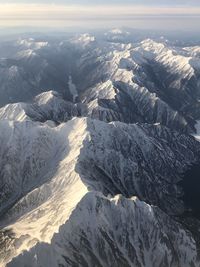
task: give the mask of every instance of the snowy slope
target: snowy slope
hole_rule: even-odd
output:
[[[136,84],[130,85],[126,83],[121,81],[115,82],[111,82],[110,80],[104,83],[101,83],[92,88],[88,89],[83,96],[83,100],[85,104],[87,104],[89,115],[93,118],[99,119],[107,122],[114,121],[120,121],[130,123],[137,122],[160,123],[173,129],[181,130],[183,131],[192,132],[193,130],[192,126],[190,126],[185,118],[179,112],[174,110],[166,103],[158,97],[155,93],[150,93],[145,87],[140,87]]]
[[[195,124],[196,132],[194,135],[194,136],[196,139],[196,140],[200,141],[200,121],[197,121],[196,126]]]
[[[130,197],[135,195],[151,204],[155,204],[170,214],[178,215],[183,213],[185,208],[180,198],[182,194],[181,188],[177,184],[181,179],[181,172],[189,168],[190,164],[197,161],[200,149],[200,145],[191,137],[173,132],[158,125],[128,125],[121,123],[107,123],[84,118],[80,119],[74,119],[68,122],[52,128],[47,125],[29,121],[19,122],[0,121],[2,145],[1,152],[1,196],[1,239],[1,266],[19,254],[25,249],[29,249],[40,241],[49,243],[53,235],[69,217],[72,211],[88,190],[97,191],[114,196],[120,193],[126,197]]]
[[[194,266],[198,266],[196,245],[190,234],[183,229],[180,224],[173,221],[158,208],[150,206],[134,197],[131,199],[127,199],[121,196],[116,196],[113,198],[106,198],[98,193],[93,192],[87,194],[78,205],[67,223],[59,229],[59,233],[54,236],[50,244],[43,243],[35,246],[30,252],[26,252],[12,261],[8,266],[10,267],[41,266],[57,267],[58,266],[74,266],[103,267],[107,266],[126,267],[138,267],[142,266],[155,267],[175,267],[179,266],[183,267]]]
[[[75,170],[76,161],[84,139],[87,132],[84,120],[73,120],[66,124],[63,124],[56,128],[51,128],[46,125],[30,122],[14,122],[1,121],[1,139],[5,145],[1,149],[1,220],[0,224],[4,227],[1,231],[1,265],[15,255],[19,254],[24,249],[28,249],[39,241],[49,242],[52,236],[67,219],[74,208],[87,191],[79,176]],[[14,239],[9,236],[9,228],[14,234]]]
[[[200,76],[199,59],[196,54],[192,55],[183,48],[170,47],[168,43],[160,43],[147,39],[138,44],[133,44],[99,43],[96,49],[82,57],[80,67],[81,71],[92,84],[83,95],[83,100],[87,103],[92,116],[106,121],[119,120],[132,123],[138,121],[152,123],[159,123],[178,130],[194,131],[195,119],[200,117],[200,109],[199,105],[200,91]],[[93,62],[95,64],[87,76],[86,69],[90,68],[86,62]],[[85,87],[84,82],[81,86]],[[108,96],[106,92],[110,92]]]
[[[80,173],[83,180],[90,185],[90,188],[102,192],[106,195],[108,194],[115,195],[119,193],[127,197],[136,196],[143,200],[160,207],[170,214],[179,214],[183,212],[183,203],[180,199],[183,193],[178,183],[181,180],[182,174],[193,163],[199,160],[200,146],[192,137],[175,132],[170,131],[169,129],[159,125],[138,124],[128,125],[120,122],[116,122],[109,124],[95,120],[88,120],[88,130],[90,133],[90,139],[84,141],[84,146],[80,152],[79,160],[76,169]]]
[[[36,96],[31,103],[23,103],[9,104],[1,108],[0,109],[0,119],[16,120],[18,121],[31,120],[43,122],[50,120],[55,121],[53,122],[59,123],[67,121],[74,117],[79,116],[86,114],[87,107],[81,104],[75,104],[71,102],[64,100],[62,96],[58,93],[54,91],[48,91]]]

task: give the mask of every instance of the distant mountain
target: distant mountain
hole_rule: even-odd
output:
[[[120,43],[116,43],[99,40],[89,34],[85,34],[65,41],[56,41],[41,42],[31,39],[17,41],[14,45],[16,52],[11,58],[1,58],[0,63],[1,82],[0,91],[1,106],[13,102],[23,102],[31,99],[42,92],[52,89],[61,93],[66,100],[73,102],[73,97],[69,87],[70,75],[77,88],[78,102],[82,99],[87,103],[93,117],[108,121],[118,120],[131,123],[135,122],[160,123],[172,128],[191,132],[194,128],[195,120],[200,118],[199,109],[200,69],[198,47],[190,48],[171,47],[168,42],[160,43],[148,39],[136,44],[122,44],[123,38]]]

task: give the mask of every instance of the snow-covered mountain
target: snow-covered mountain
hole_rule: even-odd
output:
[[[182,215],[186,209],[181,198],[183,192],[178,184],[181,179],[181,173],[188,169],[190,164],[198,160],[200,145],[193,137],[171,132],[166,128],[158,125],[128,125],[121,123],[115,123],[109,124],[95,120],[81,118],[83,119],[74,119],[57,127],[30,121],[16,122],[2,120],[0,126],[2,130],[1,135],[4,145],[1,149],[1,179],[2,183],[1,190],[1,212],[2,218],[0,222],[3,228],[1,233],[3,250],[1,256],[2,263],[9,261],[11,255],[17,255],[25,249],[31,248],[39,241],[50,242],[53,235],[68,218],[70,213],[87,191],[98,191],[104,194],[114,196],[120,193],[126,197],[137,196],[141,199],[158,206],[171,215]]]
[[[102,267],[106,266],[127,267],[140,267],[138,266],[159,267],[175,267],[179,266],[184,267],[193,266],[197,266],[197,250],[195,242],[190,234],[179,224],[174,221],[159,209],[140,201],[135,197],[128,199],[121,196],[116,196],[113,198],[107,198],[94,191],[85,195],[72,214],[69,221],[60,228],[59,233],[54,236],[50,244],[44,243],[38,244],[34,248],[15,259],[8,265],[9,267],[42,266],[56,267],[59,266],[91,266]]]
[[[0,266],[25,267],[53,266],[94,267],[130,267],[199,267],[200,230],[200,221],[197,206],[187,201],[192,189],[195,188],[195,198],[198,202],[198,180],[193,178],[200,168],[200,144],[198,140],[198,123],[200,119],[200,66],[199,47],[176,47],[164,39],[156,40],[146,39],[140,42],[131,42],[131,32],[115,28],[99,37],[88,33],[63,39],[57,38],[21,39],[8,46],[12,53],[0,59],[0,222]],[[190,178],[192,186],[186,187]]]
[[[92,70],[89,74],[97,78],[96,73],[103,73],[100,83],[96,80],[93,86],[86,91],[86,100],[89,104],[91,111],[101,118],[102,116],[108,120],[113,118],[119,120],[120,118],[126,122],[135,122],[139,121],[151,123],[155,123],[159,122],[169,127],[191,131],[194,126],[194,119],[199,118],[199,98],[200,82],[199,77],[200,71],[199,58],[184,49],[168,47],[165,43],[160,43],[150,40],[146,40],[138,44],[113,44],[109,46],[109,50],[105,55],[105,47],[94,52],[93,56],[98,62],[97,67]],[[88,57],[84,58],[85,61],[91,61],[91,53]],[[82,71],[84,74],[84,66]],[[98,90],[94,89],[98,86]],[[93,93],[91,94],[91,88]]]
[[[147,39],[139,43],[134,43],[112,42],[96,38],[89,33],[63,41],[54,41],[43,42],[31,39],[17,41],[15,45],[16,53],[9,58],[2,58],[0,66],[0,101],[2,106],[11,102],[23,102],[29,100],[41,93],[52,89],[62,94],[67,101],[76,102],[82,100],[88,105],[90,113],[93,117],[108,121],[118,120],[131,123],[139,122],[160,123],[169,127],[190,132],[194,129],[195,120],[200,118],[199,110],[200,70],[198,47],[173,47],[163,39],[163,43]],[[76,86],[76,98],[70,90],[70,83]],[[116,28],[112,34],[121,34]]]
[[[44,122],[50,120],[56,123],[66,122],[74,117],[83,116],[87,114],[87,109],[86,105],[79,103],[74,103],[64,100],[62,96],[58,92],[54,91],[48,91],[36,96],[31,103],[20,103],[8,104],[0,109],[0,119],[7,120],[14,120],[21,121],[30,120]]]

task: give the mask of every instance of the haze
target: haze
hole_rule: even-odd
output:
[[[199,1],[195,0],[187,1],[172,0],[168,1],[153,1],[147,0],[139,1],[135,0],[131,1],[128,0],[124,1],[97,1],[99,0],[91,1],[58,1],[54,2],[46,0],[40,1],[35,0],[27,3],[27,1],[0,1],[0,27],[3,28],[21,27],[48,28],[87,27],[87,28],[118,27],[127,27],[141,29],[178,30],[198,31],[200,20],[200,6]]]

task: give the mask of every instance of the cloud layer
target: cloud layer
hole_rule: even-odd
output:
[[[109,25],[111,21],[117,21],[120,26],[126,26],[131,24],[130,21],[135,21],[138,27],[140,21],[141,27],[148,26],[150,27],[152,23],[156,24],[156,20],[160,20],[161,25],[156,26],[163,27],[170,27],[173,21],[174,28],[179,25],[183,27],[187,26],[191,28],[193,22],[195,27],[200,20],[200,7],[194,6],[187,7],[183,6],[163,6],[131,5],[113,5],[110,3],[106,5],[99,5],[98,7],[94,5],[84,5],[44,4],[24,4],[14,3],[0,4],[0,26],[21,26],[25,25],[34,26],[61,26],[65,27],[70,25],[74,26],[86,24],[91,24],[91,20],[94,26],[105,24]],[[148,19],[151,23],[151,24],[146,24]],[[191,1],[182,1],[186,3]],[[181,2],[177,0],[176,3]],[[159,1],[164,3],[166,1]],[[192,2],[195,3],[195,0]],[[144,2],[148,1],[139,1]],[[182,18],[182,22],[180,22]]]
[[[170,16],[175,15],[200,15],[200,7],[192,7],[188,8],[182,6],[180,7],[152,7],[137,5],[122,6],[102,5],[97,7],[95,6],[69,5],[47,4],[0,4],[0,18],[3,19],[44,19],[51,18],[52,20],[57,19],[71,19],[88,18],[86,19],[95,18],[123,17],[127,16],[150,15],[157,16],[166,15]]]

